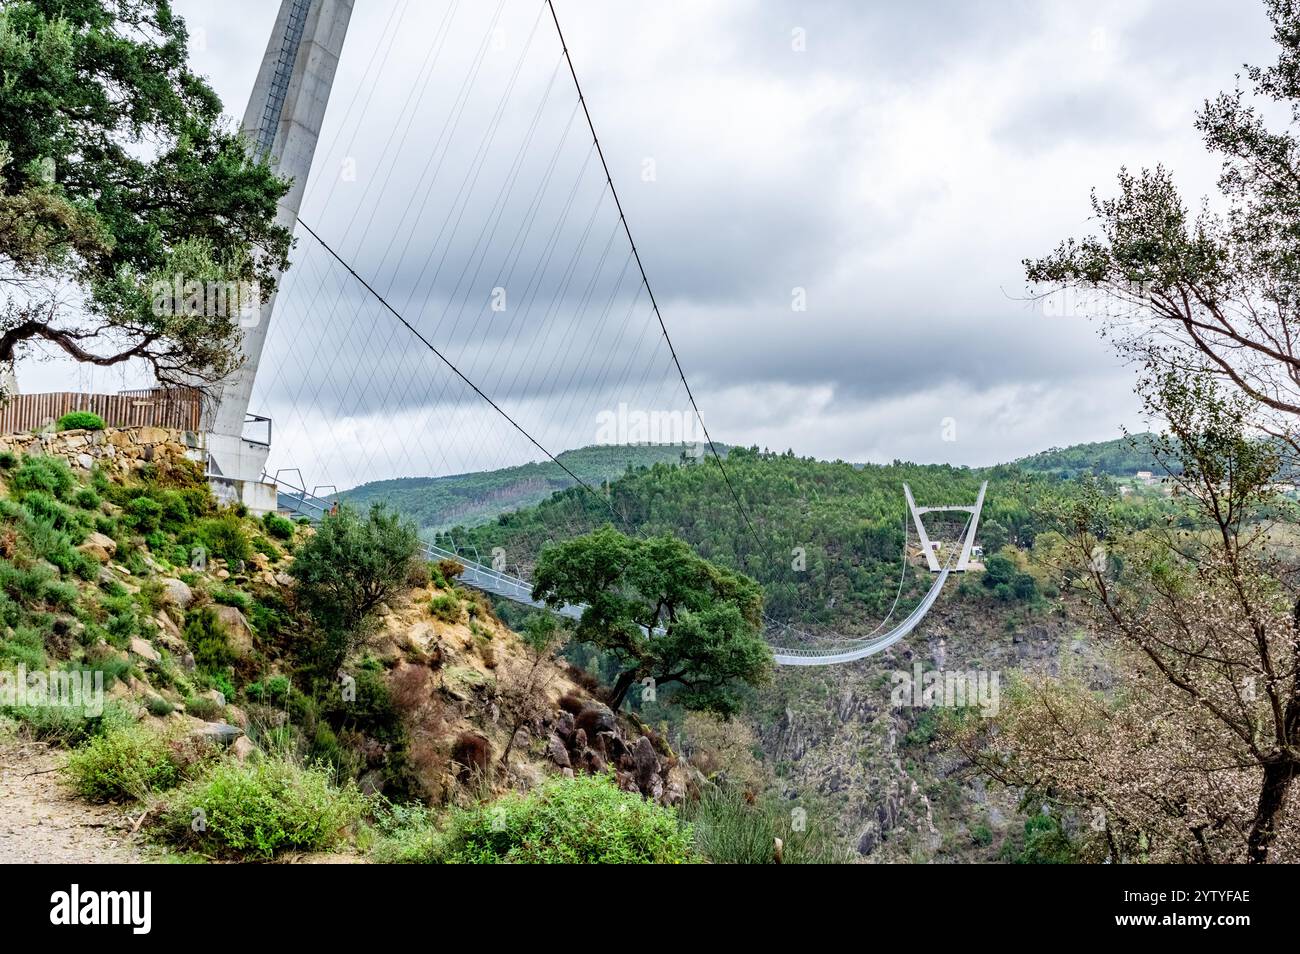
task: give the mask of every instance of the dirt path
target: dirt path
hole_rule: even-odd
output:
[[[66,789],[55,769],[62,762],[63,754],[34,743],[0,743],[0,863],[140,863],[156,860],[131,837],[127,813],[122,806],[98,806],[76,799]]]

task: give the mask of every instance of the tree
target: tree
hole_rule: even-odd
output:
[[[1144,384],[1149,408],[1168,420],[1168,430],[1155,441],[1155,453],[1177,487],[1179,500],[1195,518],[1191,529],[1175,526],[1131,535],[1117,522],[1115,501],[1091,481],[1082,495],[1063,504],[1059,515],[1077,588],[1096,607],[1100,634],[1114,654],[1116,684],[1106,698],[1068,680],[1027,680],[1004,706],[992,735],[973,730],[985,747],[965,742],[977,765],[1002,782],[1043,794],[1085,813],[1101,855],[1116,861],[1271,861],[1300,859],[1300,826],[1286,808],[1300,764],[1300,588],[1283,552],[1270,541],[1270,518],[1279,502],[1271,484],[1278,462],[1274,444],[1258,440],[1244,425],[1254,406],[1245,397],[1224,394],[1211,376],[1189,380],[1172,373]]]
[[[17,0],[0,7],[0,225],[0,284],[6,293],[0,312],[0,368],[10,368],[23,347],[50,343],[78,361],[107,367],[135,359],[147,363],[160,383],[207,387],[228,375],[240,362],[240,309],[258,308],[274,289],[277,272],[286,266],[291,233],[275,223],[276,206],[289,185],[251,158],[241,135],[222,121],[220,102],[210,86],[187,68],[187,29],[166,0]]]
[[[317,530],[297,549],[291,571],[297,582],[297,598],[321,627],[326,639],[319,664],[325,673],[340,665],[362,634],[378,605],[404,586],[419,555],[419,540],[413,524],[376,503],[364,518],[347,505],[324,517]]]
[[[1300,116],[1300,5],[1291,0],[1264,0],[1281,53],[1275,66],[1245,68],[1249,91],[1240,87],[1205,102],[1196,119],[1207,149],[1223,158],[1218,186],[1225,213],[1213,213],[1206,202],[1191,215],[1169,171],[1161,166],[1135,174],[1121,169],[1116,197],[1091,200],[1101,234],[1063,242],[1050,256],[1025,260],[1028,279],[1037,294],[1050,295],[1062,290],[1081,297],[1082,309],[1102,317],[1104,331],[1127,355],[1160,372],[1206,372],[1249,397],[1280,434],[1289,435],[1300,408],[1300,342],[1295,333],[1300,316]],[[1279,129],[1270,128],[1267,118],[1277,113],[1290,118]]]
[[[553,606],[587,604],[573,636],[613,655],[621,668],[610,695],[610,705],[618,710],[636,681],[652,678],[654,687],[676,686],[675,700],[687,708],[731,715],[740,707],[739,687],[760,684],[768,678],[773,664],[771,652],[762,638],[762,595],[756,581],[717,566],[696,555],[687,545],[669,534],[637,541],[608,526],[543,550],[535,571],[533,597]]]
[[[1108,530],[1111,502],[1094,488],[1066,520],[1084,586],[1098,604],[1100,623],[1119,648],[1120,686],[1112,706],[1077,692],[1055,700],[1044,686],[1027,693],[1029,717],[1004,737],[1020,751],[1002,751],[994,764],[1020,767],[1113,820],[1105,829],[1112,856],[1158,841],[1165,856],[1259,862],[1300,857],[1296,822],[1287,809],[1300,758],[1300,598],[1293,561],[1267,531],[1280,503],[1272,483],[1281,470],[1294,468],[1300,400],[1300,266],[1300,6],[1292,0],[1264,0],[1281,53],[1275,65],[1245,69],[1248,84],[1205,103],[1196,120],[1208,149],[1222,157],[1219,191],[1225,211],[1190,214],[1168,170],[1120,171],[1117,197],[1092,200],[1101,234],[1063,243],[1048,257],[1025,261],[1028,279],[1039,291],[1052,285],[1097,297],[1106,334],[1143,368],[1139,388],[1151,413],[1169,422],[1153,451],[1186,512],[1177,532],[1141,534],[1129,540]]]

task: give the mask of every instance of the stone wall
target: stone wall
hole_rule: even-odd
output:
[[[101,431],[73,430],[54,432],[0,435],[0,450],[27,455],[59,456],[67,460],[72,467],[88,471],[97,463],[106,470],[126,474],[139,469],[145,464],[166,457],[183,457],[200,463],[204,461],[203,436],[198,432],[146,426],[112,428]]]

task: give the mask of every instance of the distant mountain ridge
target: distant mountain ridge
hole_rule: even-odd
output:
[[[490,522],[500,514],[538,504],[554,493],[576,485],[574,479],[555,463],[549,460],[500,469],[439,477],[399,478],[365,483],[340,494],[340,499],[364,509],[374,502],[385,502],[416,521],[420,528],[437,532],[455,526],[471,527]],[[667,444],[639,445],[595,445],[567,451],[556,456],[575,475],[591,485],[622,477],[627,471],[660,463],[678,463],[683,454],[693,454],[695,445]],[[718,444],[720,453],[725,455],[726,448]]]

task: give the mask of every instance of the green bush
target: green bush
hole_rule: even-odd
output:
[[[605,774],[553,778],[526,795],[511,793],[489,804],[455,813],[442,859],[450,863],[549,863],[572,864],[679,863],[693,861],[691,828],[680,825],[675,812],[619,789],[611,775]]]
[[[10,487],[16,494],[21,495],[31,491],[43,491],[61,500],[67,499],[76,484],[76,480],[68,464],[62,458],[43,456],[31,456],[23,458],[18,467],[13,470],[8,479]]]
[[[443,850],[445,837],[436,827],[436,818],[432,811],[417,803],[397,804],[380,799],[372,811],[372,832],[375,837],[370,853],[374,861],[383,864],[407,864],[430,863],[438,860]]]
[[[118,798],[142,799],[153,793],[173,787],[181,780],[181,774],[173,755],[173,749],[166,738],[140,724],[113,726],[101,735],[95,736],[72,752],[65,767],[75,790],[82,796],[95,801],[105,801]]]
[[[147,496],[139,496],[130,501],[126,508],[124,517],[127,524],[137,532],[143,535],[147,535],[160,529],[163,509],[159,502]]]
[[[18,455],[11,451],[0,451],[0,469],[10,470],[18,464]]]
[[[102,502],[100,497],[93,488],[86,486],[79,489],[74,493],[73,501],[77,507],[87,510],[96,510],[100,507]]]
[[[462,615],[462,607],[461,600],[452,593],[435,595],[430,601],[429,608],[430,614],[435,618],[446,623],[457,623],[461,621]]]
[[[87,715],[81,708],[60,706],[10,707],[0,708],[0,713],[15,719],[21,727],[24,735],[38,741],[62,747],[67,747],[79,744],[99,733],[109,731],[112,727],[133,724],[133,718],[115,702],[108,702],[98,716]]]
[[[226,631],[211,606],[204,606],[188,613],[183,633],[183,638],[194,656],[196,667],[210,674],[222,671],[235,662],[235,657],[230,647]]]
[[[206,697],[188,697],[184,703],[186,713],[206,721],[216,721],[224,715],[224,708],[214,699]]]
[[[273,512],[268,512],[262,517],[262,522],[267,532],[274,538],[282,540],[288,540],[292,538],[294,533],[294,525],[292,521]]]
[[[163,825],[173,840],[224,856],[270,859],[283,850],[323,850],[335,844],[345,829],[357,822],[366,811],[367,801],[351,783],[341,788],[334,785],[329,772],[321,767],[303,767],[275,755],[247,763],[224,762],[215,766],[203,777],[180,790],[169,802]],[[194,832],[193,818],[204,818],[203,830]]]
[[[82,429],[87,430],[103,430],[106,426],[105,421],[97,413],[82,410],[69,412],[58,419],[56,423],[56,430],[61,431]]]
[[[252,599],[244,592],[227,586],[217,585],[212,588],[211,595],[214,602],[235,607],[247,614],[251,611]]]
[[[196,525],[193,532],[194,541],[204,546],[209,556],[219,558],[234,566],[240,562],[251,559],[252,549],[248,538],[244,531],[242,522],[235,513],[227,511],[217,516],[201,520]]]

